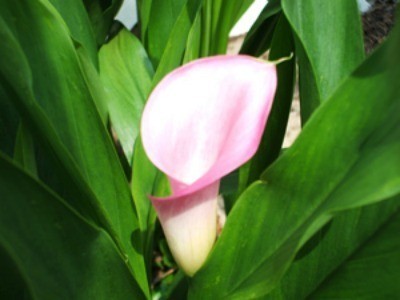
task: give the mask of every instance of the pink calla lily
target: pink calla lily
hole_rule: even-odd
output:
[[[177,262],[186,273],[191,276],[199,269],[206,259],[216,239],[217,201],[220,179],[250,159],[257,151],[272,104],[277,84],[276,69],[274,63],[268,63],[246,56],[219,56],[197,60],[177,69],[164,78],[153,91],[145,107],[142,118],[141,131],[144,148],[151,161],[168,176],[173,194],[165,198],[150,197],[158,215],[172,253]]]

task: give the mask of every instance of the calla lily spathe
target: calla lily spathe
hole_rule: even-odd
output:
[[[163,172],[168,176],[173,194],[165,198],[150,197],[158,215],[172,253],[178,264],[189,276],[193,275],[204,263],[216,239],[217,201],[220,179],[250,159],[257,150],[272,105],[277,83],[276,66],[272,63],[268,63],[246,56],[217,56],[197,60],[177,69],[165,77],[152,92],[143,112],[141,128],[141,132],[144,148],[150,160]]]

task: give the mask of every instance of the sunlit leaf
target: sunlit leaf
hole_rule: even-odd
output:
[[[389,56],[390,42],[363,63],[319,109],[310,120],[293,146],[282,155],[263,175],[261,181],[253,185],[241,196],[228,217],[227,224],[216,246],[204,268],[200,270],[191,283],[190,295],[195,299],[207,297],[238,299],[265,296],[273,290],[289,266],[297,250],[337,212],[385,200],[400,193],[400,121],[397,114],[400,110],[399,89],[389,81],[394,72],[398,77],[400,68],[392,69],[394,65],[400,65],[399,57]],[[360,191],[361,184],[365,190]]]
[[[318,106],[329,98],[343,80],[360,64],[364,57],[363,38],[360,17],[356,1],[341,0],[335,1],[320,1],[314,0],[296,1],[282,0],[282,8],[297,37],[296,47],[299,55],[299,70],[301,111],[302,123],[304,123]]]
[[[138,228],[138,223],[126,178],[120,165],[110,137],[99,115],[95,102],[85,81],[73,42],[70,38],[69,32],[57,11],[46,1],[37,2],[27,1],[19,1],[17,6],[9,2],[2,2],[0,13],[1,28],[0,33],[3,44],[1,54],[4,59],[0,62],[0,78],[19,111],[23,116],[35,136],[45,145],[44,149],[49,156],[55,156],[57,163],[62,166],[62,173],[53,173],[52,177],[57,179],[59,186],[52,186],[59,194],[70,197],[65,198],[84,215],[89,215],[101,221],[101,225],[106,227],[128,258],[129,263],[132,267],[143,290],[148,289],[143,258],[139,255],[141,242],[138,238],[133,238],[133,234]],[[81,204],[65,187],[65,176],[70,184],[88,195]],[[13,22],[14,18],[22,21]]]
[[[138,135],[140,118],[144,104],[151,89],[151,83],[153,72],[152,66],[148,58],[146,53],[138,39],[124,28],[120,33],[107,44],[102,47],[99,53],[100,67],[100,75],[105,91],[105,105],[112,125],[122,146],[128,161],[131,162],[133,153],[134,143]]]

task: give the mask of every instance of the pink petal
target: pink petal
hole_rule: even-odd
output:
[[[174,194],[179,193],[186,194],[212,183],[235,169],[247,161],[257,150],[273,100],[277,82],[275,65],[245,56],[216,56],[195,61],[176,70],[165,77],[152,93],[146,105],[142,118],[142,137],[144,146],[151,161],[173,181]]]
[[[192,276],[202,265],[206,259],[213,245],[216,238],[217,208],[217,200],[219,185],[219,181],[191,194],[180,197],[170,197],[166,199],[151,197],[153,205],[156,210],[172,253],[177,263],[187,275]]]
[[[220,178],[229,173],[247,161],[256,151],[260,142],[263,130],[272,105],[277,82],[275,65],[245,56],[218,56],[198,60],[176,70],[163,79],[150,96],[143,113],[141,133],[144,147],[151,161],[168,176],[173,192],[172,196],[165,198],[151,197],[175,260],[188,275],[192,275],[201,267],[213,245],[216,235],[216,218],[218,190]]]

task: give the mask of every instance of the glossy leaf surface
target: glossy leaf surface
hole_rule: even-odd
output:
[[[314,291],[324,287],[324,282],[326,278],[336,278],[336,269],[344,267],[348,258],[359,249],[366,247],[370,238],[379,235],[380,229],[392,216],[399,206],[398,198],[393,200],[341,213],[312,237],[299,251],[295,260],[279,284],[269,296],[267,299],[274,299],[279,298],[288,299],[299,298],[304,299],[310,296]],[[374,281],[373,276],[369,280]]]
[[[181,64],[185,50],[189,34],[198,12],[201,7],[202,0],[187,0],[186,4],[183,7],[176,19],[170,33],[163,52],[159,60],[159,63],[156,68],[156,72],[153,81],[153,85],[155,85],[168,73],[179,66]]]
[[[206,264],[191,283],[191,297],[228,297],[232,299],[239,299],[243,297],[261,297],[271,292],[281,278],[300,246],[328,221],[335,212],[384,200],[400,192],[400,166],[398,154],[400,150],[400,129],[398,115],[400,108],[398,89],[390,83],[392,72],[389,67],[400,63],[397,57],[391,55],[386,44],[349,77],[333,96],[321,107],[305,128],[295,144],[280,157],[262,176],[262,181],[251,186],[242,196],[232,210],[220,239]],[[359,184],[366,181],[370,182],[368,186],[364,186],[363,197],[358,194],[359,189],[345,188],[350,183]],[[243,235],[244,228],[252,228]],[[373,168],[375,172],[362,172]],[[308,174],[302,178],[298,174]]]
[[[396,299],[400,293],[400,286],[397,284],[400,277],[400,253],[399,249],[400,245],[399,233],[400,229],[400,214],[396,213],[389,221],[366,242],[361,249],[356,252],[336,270],[310,295],[309,299],[377,299],[381,298],[390,299]]]
[[[302,121],[305,122],[316,108],[331,95],[339,85],[363,60],[364,52],[360,17],[356,1],[341,0],[337,1],[317,1],[313,0],[299,1],[282,0],[282,8],[298,39],[297,47],[300,54],[300,49],[304,51],[303,56],[299,57],[300,86],[302,113]],[[303,89],[308,89],[307,94],[302,97]]]
[[[61,0],[50,0],[50,2],[58,11],[66,23],[70,31],[71,37],[84,48],[86,53],[90,58],[92,63],[98,68],[97,47],[95,37],[90,22],[90,20],[84,6],[83,2],[80,0],[73,0],[68,2]]]
[[[133,153],[135,139],[137,138],[139,131],[139,123],[143,107],[151,88],[151,82],[153,74],[153,69],[148,57],[139,40],[127,30],[124,29],[107,44],[102,47],[99,53],[100,67],[100,75],[105,91],[105,105],[112,125],[123,148],[125,154],[129,162],[131,162]]]
[[[129,299],[145,299],[123,259],[109,235],[103,230],[86,221],[69,207],[58,197],[29,176],[2,156],[0,156],[0,191],[1,197],[0,224],[0,246],[13,262],[14,266],[26,285],[25,295],[32,299]],[[5,287],[0,282],[0,297],[11,286]],[[7,295],[23,292],[9,290]],[[0,275],[9,276],[0,269]],[[5,257],[0,257],[1,262]]]
[[[78,209],[86,207],[81,211],[83,215],[90,214],[101,220],[102,225],[112,231],[112,236],[122,248],[141,283],[142,289],[147,290],[147,281],[143,260],[134,247],[138,247],[140,253],[140,241],[132,239],[132,233],[139,228],[127,182],[118,160],[111,140],[100,118],[97,108],[83,76],[73,42],[70,38],[68,29],[58,13],[47,1],[37,2],[21,1],[16,4],[8,2],[1,4],[2,28],[0,32],[4,45],[1,49],[1,54],[5,59],[0,62],[1,75],[17,107],[37,136],[50,147],[49,154],[54,155],[64,168],[63,174],[54,174],[54,176],[67,176],[69,181],[80,187],[81,191],[90,194],[85,198],[87,202],[78,203],[75,197],[66,199]],[[15,23],[11,21],[14,17],[23,21]],[[15,68],[21,71],[18,73],[14,72]],[[65,194],[62,189],[58,193]],[[26,36],[25,32],[32,33]]]

